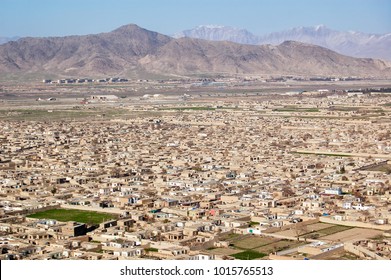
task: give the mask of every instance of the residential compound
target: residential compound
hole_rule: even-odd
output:
[[[137,105],[120,100],[122,116],[88,119],[59,120],[47,118],[30,120],[16,120],[0,119],[0,233],[0,259],[219,259],[250,258],[277,259],[391,259],[391,137],[390,133],[391,99],[389,95],[327,94],[320,97],[316,92],[310,96],[294,94],[271,98],[266,97],[237,99],[212,98],[201,103],[194,99],[176,104],[152,103]],[[34,216],[55,209],[92,211],[110,216],[95,223]]]

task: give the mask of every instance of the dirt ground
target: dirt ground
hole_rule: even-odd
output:
[[[242,250],[227,248],[218,248],[208,251],[214,253],[212,254],[221,255],[229,255],[238,253],[244,251]]]
[[[305,227],[307,228],[308,232],[316,231],[327,228],[334,226],[332,224],[318,223],[314,223],[316,224],[312,224]]]
[[[293,228],[294,229],[285,230],[280,232],[276,232],[276,234],[277,234],[284,237],[296,237],[297,235],[297,231]],[[308,230],[306,230],[303,228],[298,231],[300,236],[301,235],[304,234],[308,232]]]
[[[278,241],[277,239],[268,237],[249,236],[248,238],[243,239],[233,243],[237,247],[246,249],[250,249],[262,246],[268,244]]]
[[[319,238],[322,240],[329,241],[338,241],[342,242],[351,241],[370,238],[374,237],[378,235],[382,234],[382,231],[370,229],[358,228],[354,228],[347,230]]]
[[[298,229],[294,229],[296,225],[292,225],[291,229],[281,231],[276,233],[280,235],[287,237],[296,237],[298,233],[299,235],[300,236],[305,236],[303,235],[319,232],[319,235],[322,236],[327,235],[327,229],[330,229],[337,226],[332,224],[319,223],[315,223],[315,224],[306,225],[304,226],[300,224],[297,224]],[[342,228],[341,231],[343,230]]]
[[[280,241],[272,243],[273,244],[268,244],[264,246],[259,247],[255,249],[256,251],[268,254],[273,252],[285,250],[293,248],[306,244],[305,242],[299,242],[288,240],[280,240]]]

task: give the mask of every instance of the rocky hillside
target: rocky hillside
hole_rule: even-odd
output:
[[[390,65],[386,62],[380,60],[355,58],[342,55],[322,47],[290,41],[285,42],[277,46],[267,45],[260,46],[187,38],[176,39],[132,25],[127,25],[110,32],[93,35],[40,38],[24,38],[0,45],[0,73],[52,73],[64,75],[81,75],[85,76],[98,75],[122,75],[130,73],[151,73],[168,75],[172,74],[183,75],[205,73],[220,73],[269,74],[332,75],[378,77],[391,77]]]

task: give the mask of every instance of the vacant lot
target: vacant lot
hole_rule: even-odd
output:
[[[52,219],[63,222],[72,221],[89,224],[89,225],[98,224],[108,220],[114,219],[116,217],[110,214],[104,213],[99,213],[91,211],[87,211],[68,209],[54,209],[41,212],[26,216],[30,218],[45,219]]]
[[[276,242],[268,244],[264,246],[259,247],[255,249],[257,251],[266,254],[268,254],[276,252],[290,249],[298,247],[302,245],[306,244],[306,242],[300,242],[289,240],[281,240]]]
[[[350,229],[351,229],[351,227],[339,225],[335,225],[337,226],[334,226],[322,229],[318,231],[317,232],[317,233],[327,235],[329,235],[344,231]]]
[[[277,234],[285,238],[285,237],[289,238],[290,237],[297,237],[297,235],[302,235],[308,232],[305,228],[305,227],[301,228],[298,228],[296,231],[294,228],[286,230],[280,231],[282,232],[277,232]]]
[[[231,255],[236,254],[242,252],[242,250],[235,249],[229,248],[218,248],[208,251],[214,253],[212,254],[221,255]]]
[[[378,230],[359,228],[352,228],[347,230],[341,231],[337,233],[325,236],[319,239],[330,241],[334,241],[343,242],[356,240],[363,239],[372,238],[377,236],[382,233],[382,232]]]
[[[377,171],[384,172],[388,174],[391,174],[391,165],[386,163],[375,167],[367,168],[369,169],[365,169],[363,170],[370,171]]]
[[[329,227],[324,228],[317,231],[312,231],[306,234],[300,236],[303,237],[315,239],[340,232],[351,229],[351,227],[344,226],[340,225],[329,225]]]
[[[244,235],[232,234],[225,240],[229,240],[231,245],[229,248],[215,248],[207,251],[213,253],[217,255],[229,255],[238,259],[245,259],[243,260],[252,259],[258,259],[263,258],[271,253],[296,247],[306,244],[305,242],[300,242],[289,240],[283,239],[283,240],[275,238],[269,237],[265,237],[250,235]]]
[[[345,251],[339,251],[334,254],[330,255],[325,258],[325,260],[358,260],[363,259],[349,252]]]
[[[332,227],[335,225],[323,223],[314,223],[316,224],[307,225],[306,227],[309,232],[322,230],[323,229]]]
[[[234,246],[237,248],[244,249],[251,249],[266,245],[277,241],[275,238],[267,237],[253,236],[249,236],[241,240],[234,242]]]
[[[299,242],[291,240],[283,239],[279,239],[270,237],[250,236],[246,236],[245,238],[237,241],[233,243],[233,244],[236,249],[251,250],[266,254],[288,249],[296,247],[305,244],[305,242]]]
[[[312,238],[316,239],[317,238],[333,234],[350,229],[352,228],[350,227],[321,223],[314,223],[316,224],[304,225],[300,224],[294,225],[292,225],[292,228],[284,231],[278,232],[279,235],[287,237],[287,238],[292,237],[297,237],[298,234],[301,237]]]

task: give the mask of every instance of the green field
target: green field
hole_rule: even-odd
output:
[[[70,221],[74,221],[91,225],[98,224],[103,222],[109,220],[115,219],[115,215],[104,213],[100,213],[91,211],[87,211],[68,209],[53,209],[49,210],[40,212],[26,216],[29,218],[44,219],[53,219],[59,221],[65,222]]]
[[[255,251],[249,250],[238,253],[230,255],[236,259],[245,260],[251,260],[266,257],[264,256],[268,256],[266,254]]]
[[[145,251],[148,252],[158,252],[158,249],[157,248],[149,247],[151,248],[146,248]]]

